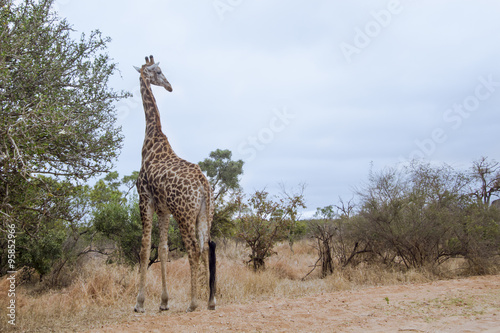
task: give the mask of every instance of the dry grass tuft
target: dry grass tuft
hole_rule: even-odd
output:
[[[319,267],[303,281],[303,279],[317,259],[317,254],[309,241],[302,241],[295,244],[292,251],[287,243],[276,246],[275,250],[277,254],[268,259],[266,271],[254,272],[244,263],[249,260],[247,251],[243,245],[233,242],[218,245],[218,258],[217,303],[221,305],[249,302],[277,297],[293,298],[343,290],[350,290],[373,286],[426,282],[439,278],[435,271],[427,270],[415,270],[403,271],[375,265],[361,265],[340,269],[336,268],[334,274],[324,279],[319,278]],[[96,261],[88,263],[80,269],[77,276],[67,288],[35,293],[31,291],[33,287],[19,285],[17,292],[17,330],[29,332],[46,331],[80,331],[115,322],[131,320],[136,295],[138,278],[137,269],[119,265],[109,265]],[[170,309],[174,312],[185,311],[189,301],[190,279],[188,260],[184,257],[168,262],[168,285],[170,296]],[[156,263],[148,271],[146,310],[149,314],[157,314],[160,301],[161,285],[160,266]],[[459,271],[459,265],[450,263],[446,268],[446,277],[451,277],[453,270]],[[12,328],[3,319],[0,323],[0,331],[7,331]],[[0,297],[0,316],[4,317],[5,300]],[[0,285],[0,292],[6,296],[6,280],[1,280]],[[207,299],[206,288],[199,294],[202,300]]]
[[[16,290],[17,296],[16,305],[16,329],[29,332],[48,331],[73,331],[83,328],[88,329],[92,323],[98,324],[109,322],[121,316],[126,309],[120,306],[128,303],[131,295],[135,293],[136,273],[125,266],[113,265],[107,265],[103,263],[90,263],[82,268],[78,276],[69,287],[59,290],[53,290],[42,292],[38,291],[34,292],[32,288],[21,286]],[[13,328],[6,323],[0,320],[0,331],[6,331]],[[133,308],[129,305],[128,310]]]

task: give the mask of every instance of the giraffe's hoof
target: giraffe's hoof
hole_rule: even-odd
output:
[[[146,310],[142,307],[136,305],[134,308],[134,312],[140,313],[144,313],[145,311]]]
[[[211,300],[209,300],[208,305],[208,310],[215,310],[216,306],[216,302],[215,297]]]
[[[161,310],[159,311],[165,311],[169,310],[169,309],[168,305],[160,305],[159,309]]]
[[[186,312],[192,312],[196,310],[197,306],[198,305],[194,305],[192,304],[187,308]]]

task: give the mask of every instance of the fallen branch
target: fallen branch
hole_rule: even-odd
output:
[[[317,265],[320,260],[321,260],[321,256],[312,267],[314,268],[302,278],[301,281],[304,281],[308,275],[309,276],[316,268],[317,267],[319,266]]]

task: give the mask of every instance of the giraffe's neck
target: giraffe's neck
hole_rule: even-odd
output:
[[[143,105],[145,113],[146,125],[145,139],[142,152],[143,158],[152,149],[154,144],[157,143],[160,137],[161,144],[157,148],[170,155],[175,155],[175,153],[171,147],[166,136],[162,131],[159,112],[155,99],[152,93],[150,82],[145,81],[141,74],[140,81],[140,89],[143,101]]]
[[[145,114],[146,124],[146,137],[148,134],[152,134],[157,131],[162,132],[159,111],[157,107],[156,101],[154,97],[152,92],[150,83],[145,81],[141,74],[140,81],[140,89],[142,97]]]

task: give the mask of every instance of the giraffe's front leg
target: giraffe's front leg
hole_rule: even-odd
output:
[[[145,312],[144,307],[145,296],[145,292],[147,269],[150,256],[151,239],[151,235],[153,218],[153,209],[152,205],[148,199],[141,195],[139,204],[140,208],[141,217],[143,225],[143,231],[142,238],[140,255],[139,282],[139,288],[135,307],[133,311],[141,313]]]
[[[145,290],[147,270],[148,260],[149,262],[150,251],[151,237],[144,237],[148,230],[143,230],[143,238],[141,246],[140,258],[139,279],[139,288],[135,306],[133,311],[141,313],[145,312],[144,308],[145,294]],[[151,229],[149,229],[149,235],[151,234]],[[146,226],[144,229],[147,229]]]

